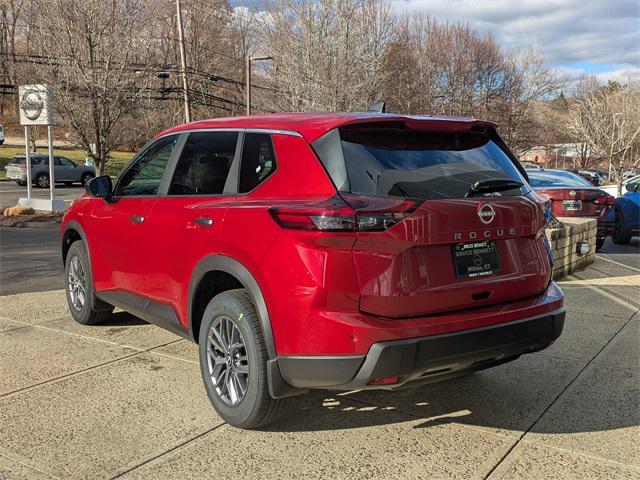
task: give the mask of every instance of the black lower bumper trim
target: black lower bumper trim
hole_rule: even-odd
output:
[[[276,359],[283,381],[295,388],[321,388],[345,390],[366,388],[370,380],[398,376],[398,382],[392,385],[378,386],[374,388],[393,388],[414,380],[427,382],[431,377],[434,381],[458,375],[467,371],[478,370],[514,360],[523,354],[541,350],[547,347],[562,334],[565,312],[561,309],[551,313],[522,320],[454,333],[396,341],[381,342],[372,345],[366,356],[289,357],[284,355]]]

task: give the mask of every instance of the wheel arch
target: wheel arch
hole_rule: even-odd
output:
[[[60,251],[62,254],[62,266],[64,267],[65,263],[67,260],[67,254],[72,243],[79,240],[83,242],[85,247],[87,250],[87,255],[89,258],[89,262],[91,262],[91,251],[89,247],[89,243],[82,227],[79,223],[72,219],[70,222],[66,224],[60,236]]]
[[[271,323],[265,300],[257,281],[251,273],[242,263],[228,256],[216,254],[208,256],[199,261],[192,273],[189,285],[188,300],[188,315],[189,331],[192,338],[197,344],[198,340],[198,329],[203,316],[195,317],[194,311],[196,295],[203,280],[209,275],[218,272],[223,275],[227,275],[239,282],[235,288],[245,288],[249,294],[251,300],[255,307],[262,330],[268,354],[270,359],[277,357]]]

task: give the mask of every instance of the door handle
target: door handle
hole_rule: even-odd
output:
[[[213,219],[212,219],[208,217],[199,217],[195,219],[194,218],[193,222],[198,225],[206,227],[209,227],[213,225]]]
[[[143,223],[145,219],[143,216],[138,215],[134,215],[128,218],[133,223]]]

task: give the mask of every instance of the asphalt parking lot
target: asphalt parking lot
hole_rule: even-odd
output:
[[[16,205],[20,197],[27,197],[27,187],[18,185],[12,181],[0,181],[0,208],[8,207]],[[56,185],[56,198],[64,200],[69,203],[74,199],[81,195],[84,190],[78,183],[71,186]],[[48,199],[50,195],[49,189],[43,189],[35,187],[31,189],[33,198],[41,198]]]
[[[73,322],[67,312],[65,297],[52,270],[47,280],[54,291],[31,279],[20,288],[28,293],[8,293],[0,299],[0,478],[304,478],[452,478],[529,479],[640,478],[640,269],[624,259],[637,257],[637,242],[619,252],[602,253],[591,267],[562,281],[568,314],[564,334],[550,349],[494,369],[445,383],[393,392],[318,392],[293,400],[283,421],[263,431],[241,431],[223,423],[209,405],[201,381],[195,345],[120,311],[107,326],[83,327]],[[2,229],[2,285],[6,285],[7,250],[27,241],[28,234]],[[41,233],[32,242],[57,236],[57,232]]]

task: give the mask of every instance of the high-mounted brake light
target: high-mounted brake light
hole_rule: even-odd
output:
[[[416,200],[390,197],[379,197],[359,195],[345,194],[339,195],[315,205],[303,206],[291,206],[273,207],[269,209],[270,214],[282,228],[311,231],[338,232],[365,232],[384,231],[401,221],[409,215],[422,203]]]

